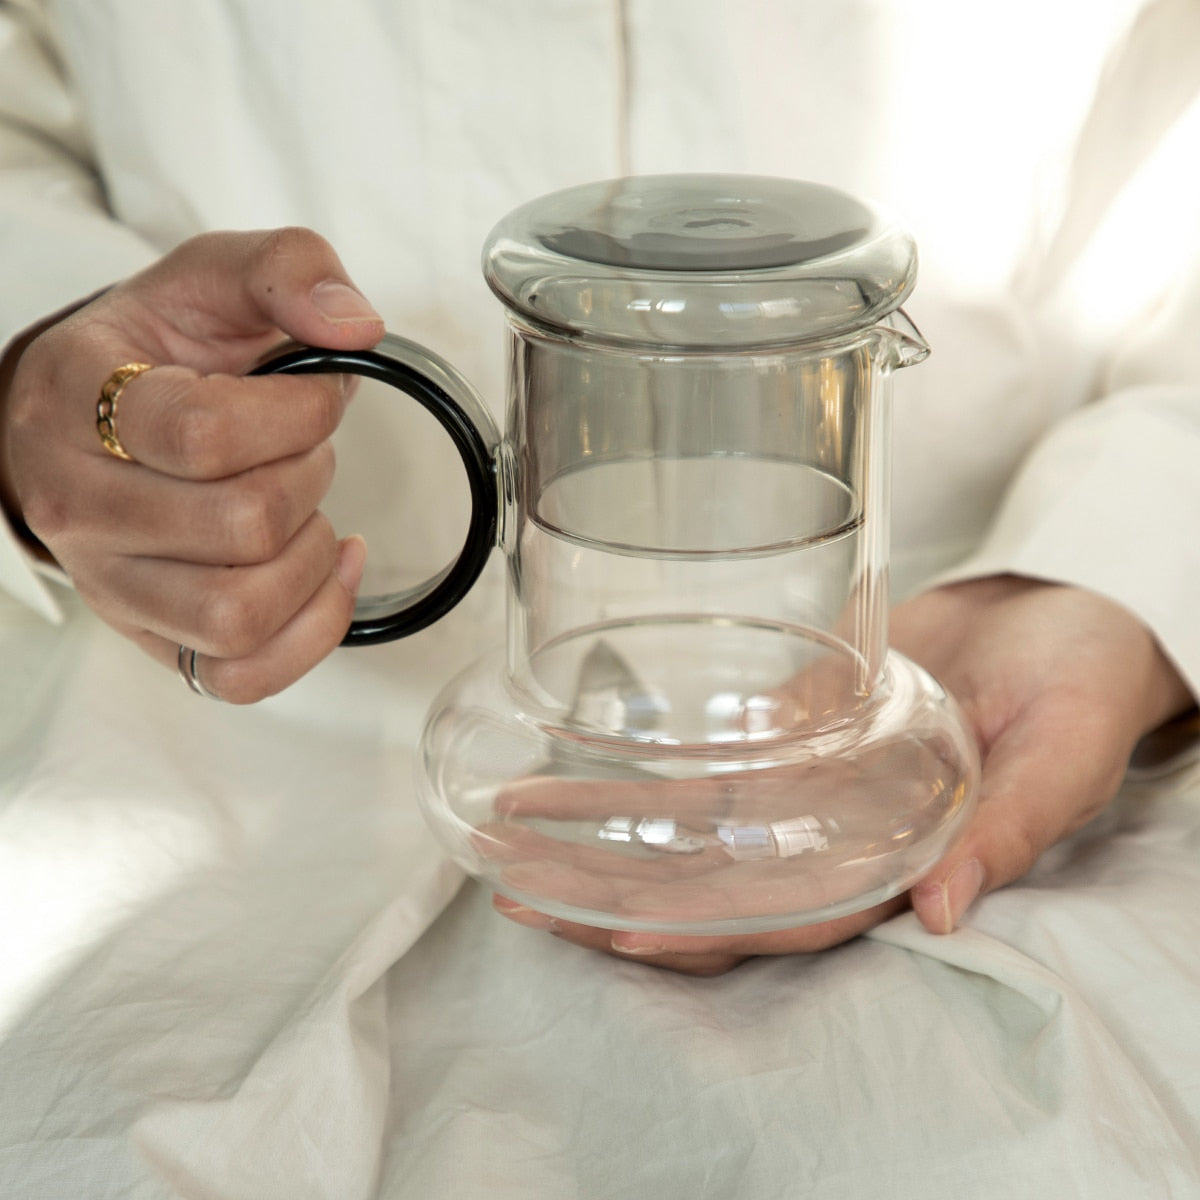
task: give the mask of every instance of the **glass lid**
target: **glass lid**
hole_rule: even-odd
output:
[[[598,340],[666,348],[709,349],[778,345],[835,338],[872,325],[901,304],[916,282],[916,251],[913,239],[890,219],[851,196],[821,184],[761,176],[686,174],[621,178],[582,185],[539,198],[513,211],[494,228],[485,245],[483,268],[489,285],[511,310],[535,324]]]

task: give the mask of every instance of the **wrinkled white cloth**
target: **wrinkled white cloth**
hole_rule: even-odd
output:
[[[1131,788],[1112,812],[1047,858],[1027,881],[984,899],[953,938],[930,938],[906,917],[825,956],[753,963],[718,981],[692,981],[589,954],[503,923],[443,859],[414,807],[410,762],[422,716],[437,687],[501,635],[502,574],[496,562],[459,611],[410,642],[334,656],[285,694],[246,712],[203,703],[39,575],[14,538],[0,534],[0,1195],[4,1200],[529,1197],[827,1197],[1200,1196],[1200,1036],[1196,1029],[1200,783],[1194,770]],[[939,0],[837,4],[699,0],[447,0],[149,5],[137,0],[18,0],[0,7],[0,342],[202,229],[306,223],[327,236],[391,327],[449,357],[502,409],[501,313],[478,275],[479,244],[513,205],[560,186],[631,171],[742,170],[819,179],[895,208],[915,230],[924,265],[910,311],[935,355],[897,378],[894,571],[897,595],[933,576],[1016,570],[1104,591],[1146,620],[1194,688],[1200,687],[1200,542],[1188,532],[1200,507],[1200,173],[1200,10],[1188,0],[1096,0],[1018,0],[996,11]],[[366,400],[339,433],[338,527],[367,529],[374,571],[440,561],[462,512],[430,492],[430,431]]]
[[[464,1196],[608,1200],[637,1196],[857,1200],[861,1197],[1193,1197],[1200,1193],[1200,1051],[1195,1019],[1200,877],[1200,772],[1131,789],[1104,819],[1055,851],[1026,881],[984,898],[955,936],[931,937],[907,916],[826,955],[754,962],[719,980],[692,980],[595,955],[497,919],[473,884],[426,930],[459,883],[395,788],[408,769],[388,677],[414,646],[353,659],[359,674],[342,690],[318,669],[299,702],[361,707],[379,722],[373,730],[305,722],[284,704],[247,713],[175,702],[176,683],[150,664],[127,671],[121,640],[73,615],[65,634],[29,623],[2,643],[23,695],[4,704],[6,805],[0,821],[0,900],[6,913],[0,972],[0,1196],[33,1200],[75,1196],[225,1200],[442,1200]],[[150,710],[156,709],[158,738],[145,737]]]

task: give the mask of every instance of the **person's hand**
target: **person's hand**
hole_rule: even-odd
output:
[[[1046,849],[1096,816],[1114,797],[1138,738],[1193,703],[1185,685],[1144,626],[1120,606],[1086,591],[1012,577],[993,577],[932,590],[893,612],[891,645],[930,670],[958,700],[980,747],[983,769],[978,807],[965,832],[940,863],[905,896],[834,922],[754,935],[702,937],[604,930],[553,919],[496,896],[494,908],[514,920],[584,946],[697,975],[720,974],[751,956],[817,951],[856,936],[910,904],[926,929],[948,934],[978,895],[1022,877]]]
[[[287,339],[338,349],[370,348],[384,334],[383,322],[352,284],[332,248],[311,231],[288,229],[263,233],[209,234],[191,240],[146,270],[44,330],[24,347],[0,399],[0,491],[9,514],[27,526],[69,576],[87,605],[172,670],[181,645],[195,649],[203,687],[228,702],[249,703],[279,691],[303,675],[338,644],[348,628],[366,551],[360,538],[338,539],[318,508],[332,480],[334,460],[329,440],[347,404],[347,380],[338,375],[243,377],[272,347]],[[119,393],[117,435],[133,462],[107,452],[96,427],[100,388],[116,367],[133,362],[152,364]]]

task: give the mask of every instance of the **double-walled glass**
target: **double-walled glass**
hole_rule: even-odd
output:
[[[459,861],[513,899],[558,916],[613,928],[653,928],[696,933],[762,930],[838,917],[896,894],[936,862],[961,824],[975,787],[974,751],[951,702],[929,676],[887,648],[889,372],[924,351],[909,331],[882,323],[825,344],[740,353],[666,352],[591,344],[539,329],[514,316],[510,326],[511,382],[504,462],[512,486],[504,525],[509,574],[507,653],[478,665],[446,690],[432,713],[422,747],[422,794],[428,817]]]
[[[926,672],[887,648],[891,372],[926,356],[925,344],[899,307],[915,281],[915,251],[907,234],[860,202],[820,185],[747,177],[674,176],[609,181],[542,198],[503,219],[485,247],[485,275],[508,312],[509,393],[503,438],[454,368],[394,338],[368,370],[339,359],[332,368],[381,372],[437,413],[460,449],[475,495],[472,539],[483,553],[498,541],[508,562],[506,646],[450,683],[432,708],[420,748],[419,791],[426,817],[455,860],[503,894],[545,913],[604,927],[706,933],[759,931],[837,918],[904,890],[942,856],[969,814],[979,773],[974,745],[953,702]],[[472,581],[480,555],[465,554],[414,594],[364,601],[361,640],[376,640],[428,624]],[[408,626],[397,629],[392,611],[401,600]]]
[[[676,747],[732,747],[787,735],[857,712],[880,675],[886,654],[886,463],[869,452],[882,439],[888,415],[881,379],[893,356],[890,335],[873,329],[835,346],[751,354],[654,352],[579,343],[513,322],[510,348],[515,368],[508,423],[516,484],[510,557],[508,668],[513,689],[580,737]],[[615,690],[597,664],[641,683],[627,692]]]

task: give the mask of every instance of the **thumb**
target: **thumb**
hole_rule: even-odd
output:
[[[241,352],[262,350],[253,339],[277,340],[280,333],[297,341],[333,349],[363,349],[373,345],[384,335],[384,321],[352,282],[335,251],[322,237],[310,230],[292,227],[266,231],[203,234],[182,244],[146,274],[154,302],[169,305],[175,325],[195,342],[236,344],[242,338]],[[207,369],[235,369],[232,363],[218,363]]]
[[[1056,719],[1032,706],[997,737],[985,757],[977,810],[956,846],[911,890],[911,907],[929,932],[950,933],[977,897],[1024,876],[1047,848],[1082,826],[1105,807],[1119,786],[1127,757],[1113,747],[1119,740],[1109,731],[1089,730],[1062,714]]]

